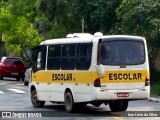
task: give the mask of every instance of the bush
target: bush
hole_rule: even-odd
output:
[[[159,95],[160,97],[160,72],[155,69],[151,69],[150,72],[151,88],[151,94],[154,95]]]
[[[8,55],[6,53],[6,52],[1,51],[0,53],[0,57]]]

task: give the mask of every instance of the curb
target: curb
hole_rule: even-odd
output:
[[[160,99],[153,98],[149,98],[148,100],[149,102],[160,103]]]

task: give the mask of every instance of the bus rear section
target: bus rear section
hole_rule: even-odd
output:
[[[95,101],[104,100],[108,101],[110,107],[112,111],[124,111],[127,109],[128,105],[128,101],[133,100],[147,99],[149,98],[150,88],[149,73],[148,56],[147,50],[146,43],[145,39],[141,37],[127,36],[115,36],[113,37],[104,37],[100,39],[99,40],[97,51],[98,51],[97,56],[97,65],[94,66],[96,72],[92,75],[94,79],[93,98]]]

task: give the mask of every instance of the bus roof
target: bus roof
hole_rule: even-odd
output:
[[[144,40],[144,38],[139,36],[123,35],[107,35],[105,36],[95,37],[92,35],[87,33],[75,33],[73,34],[68,34],[68,37],[67,38],[63,38],[53,39],[46,40],[40,43],[40,45],[47,45],[58,44],[62,44],[77,43],[89,43],[93,41],[94,39],[95,41],[94,37],[95,39],[96,38],[97,41],[99,39],[104,39],[106,38],[114,40],[113,39],[117,40],[115,39],[119,38],[134,39]]]
[[[69,37],[65,38],[52,39],[46,40],[40,43],[40,45],[46,45],[57,44],[61,44],[76,43],[88,43],[92,41],[92,39],[94,36],[90,34],[86,33],[81,33],[83,34],[79,33],[73,33],[75,34],[70,34]]]
[[[144,39],[144,38],[139,36],[125,35],[105,35],[107,36],[98,37],[99,39],[102,38],[102,39],[105,38],[125,38],[138,39]]]

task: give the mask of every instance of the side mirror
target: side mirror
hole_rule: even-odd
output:
[[[98,73],[99,77],[102,78],[106,75],[105,74],[104,70],[103,65],[95,65],[95,68]]]
[[[39,70],[42,66],[41,65],[41,60],[39,58],[37,61],[37,67]]]

